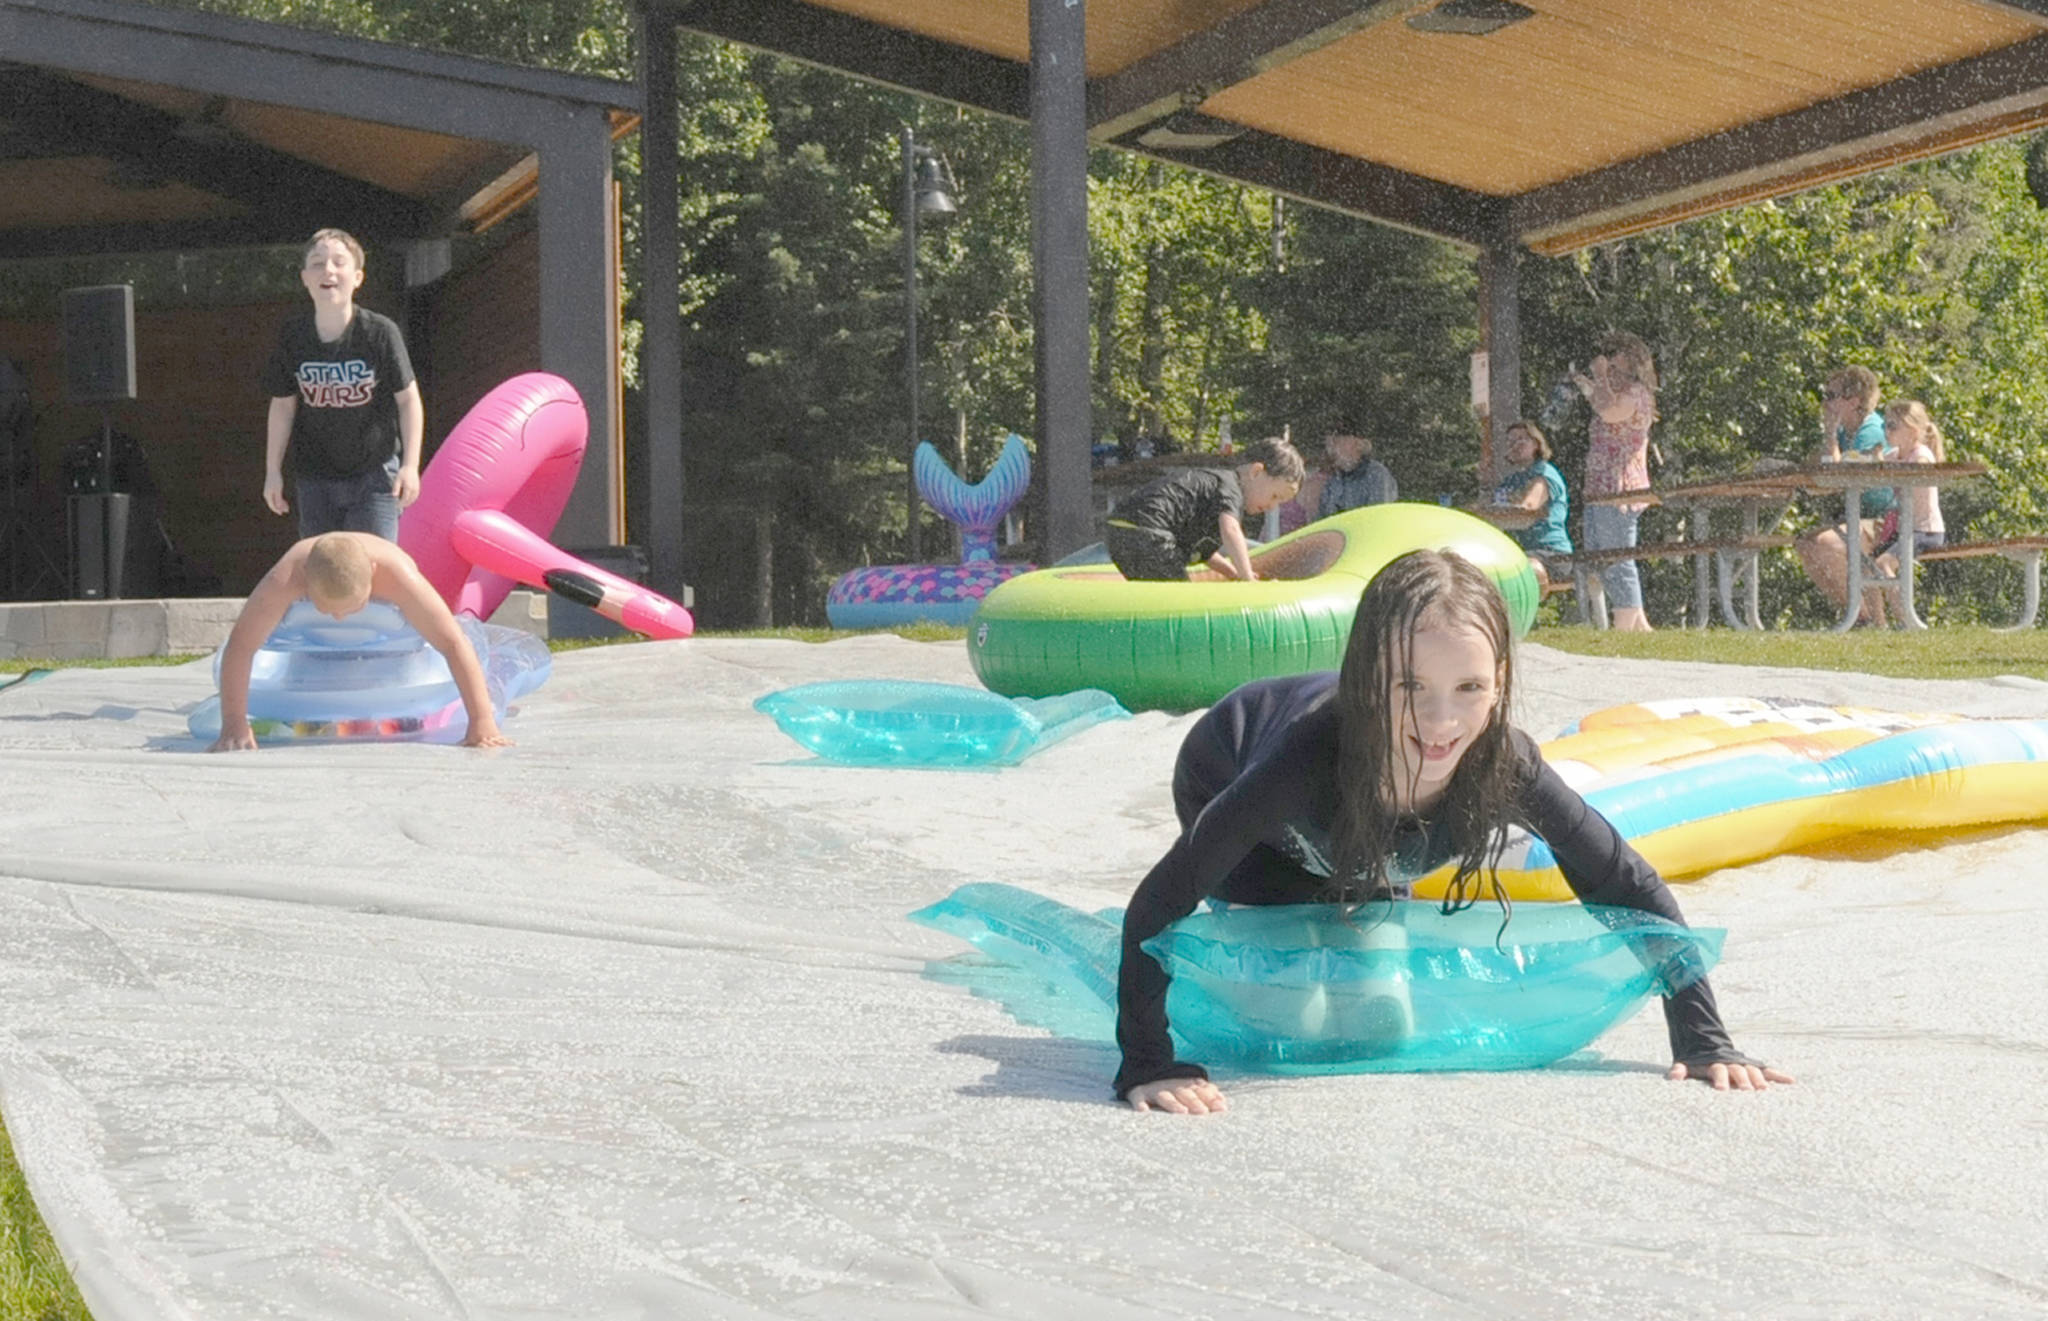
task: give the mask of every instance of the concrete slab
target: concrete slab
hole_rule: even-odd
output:
[[[98,659],[201,654],[215,650],[226,640],[244,604],[244,598],[175,598],[103,601],[89,600],[0,604],[0,659]],[[490,621],[544,638],[549,637],[549,594],[523,589],[513,591]]]
[[[168,602],[163,600],[117,601],[107,603],[104,615],[106,623],[103,655],[108,658],[130,658],[168,655]]]

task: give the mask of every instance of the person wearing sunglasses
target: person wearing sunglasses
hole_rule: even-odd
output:
[[[1877,375],[1865,366],[1846,366],[1828,375],[1822,397],[1822,438],[1814,456],[1819,462],[1876,461],[1888,456],[1884,418],[1875,408],[1880,393]],[[1847,547],[1851,530],[1841,522],[1811,530],[1798,538],[1794,546],[1811,581],[1839,609],[1847,606]],[[1867,556],[1877,547],[1882,523],[1895,506],[1895,492],[1891,487],[1876,487],[1864,490],[1855,533],[1859,550]],[[1866,592],[1860,622],[1875,625],[1885,622],[1884,593],[1874,590]]]

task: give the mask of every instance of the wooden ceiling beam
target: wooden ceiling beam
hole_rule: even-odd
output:
[[[1183,108],[1192,108],[1215,93],[1303,57],[1365,29],[1415,12],[1434,0],[1267,0],[1091,83],[1088,90],[1090,134],[1098,141],[1119,138]]]
[[[2000,10],[2007,13],[2018,12],[2039,20],[2048,20],[2048,0],[1976,0],[1982,6]]]
[[[270,149],[217,126],[189,120],[52,73],[19,65],[0,65],[0,101],[13,138],[41,144],[41,154],[95,157],[112,161],[144,187],[151,181],[182,183],[248,210],[288,211],[299,224],[307,217],[332,217],[321,222],[377,235],[410,236],[430,231],[442,217],[431,205]]]
[[[1029,67],[792,0],[646,0],[650,20],[666,16],[682,29],[735,42],[921,95],[932,96],[1022,121],[1029,113]],[[1272,135],[1247,130],[1240,138],[1203,151],[1131,146],[1137,153],[1474,248],[1500,240],[1501,200]],[[1301,0],[1274,0],[1263,28],[1269,35],[1267,49],[1277,52],[1311,38],[1305,28],[1313,17],[1320,33],[1347,23],[1346,32],[1418,7],[1428,0]]]
[[[1029,74],[1022,64],[794,0],[644,0],[651,19],[666,15],[680,28],[785,56],[808,64],[1022,121],[1029,119]]]
[[[1170,150],[1131,145],[1135,153],[1270,190],[1312,204],[1363,217],[1413,232],[1475,248],[1507,242],[1505,200],[1273,135],[1250,131],[1218,146],[1200,150]]]
[[[133,256],[176,251],[185,252],[303,244],[308,234],[331,221],[296,214],[286,217],[270,214],[220,220],[178,221],[0,230],[0,261],[55,257]]]
[[[1562,251],[1581,244],[1563,240],[1562,235],[1627,232],[1634,220],[1659,215],[1687,218],[1693,203],[1737,194],[1751,201],[1781,195],[1859,171],[1840,168],[1853,163],[1865,170],[1929,154],[1924,143],[1945,151],[1981,139],[1972,126],[1993,121],[2008,122],[2048,103],[2048,34],[1981,55],[1927,70],[1779,116],[1735,128],[1520,195],[1510,202],[1506,222],[1517,239],[1540,251]]]

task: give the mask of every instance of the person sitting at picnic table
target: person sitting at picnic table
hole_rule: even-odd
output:
[[[1885,419],[1876,409],[1880,385],[1874,372],[1857,364],[1837,369],[1826,378],[1822,408],[1822,440],[1813,457],[1819,462],[1874,461],[1888,457]],[[1819,526],[1795,539],[1795,549],[1810,579],[1838,610],[1847,607],[1847,550],[1850,528],[1840,522]],[[1887,513],[1895,513],[1896,495],[1890,486],[1864,489],[1855,531],[1857,551],[1867,556],[1878,548],[1881,522]],[[1887,619],[1882,590],[1866,591],[1858,624],[1881,626]]]
[[[1574,552],[1566,527],[1569,502],[1565,480],[1552,462],[1552,448],[1542,430],[1533,422],[1523,418],[1508,428],[1506,458],[1516,469],[1503,478],[1492,493],[1494,504],[1528,509],[1543,516],[1526,528],[1508,530],[1508,535],[1527,552],[1541,589],[1547,589],[1553,578],[1569,572],[1561,562]]]
[[[1900,566],[1896,553],[1898,537],[1898,506],[1911,502],[1914,531],[1912,550],[1915,555],[1946,545],[1945,526],[1939,503],[1938,489],[1932,485],[1894,488],[1896,506],[1885,521],[1873,557],[1886,573],[1896,575]],[[1886,443],[1900,461],[1929,464],[1946,462],[1944,437],[1922,402],[1915,400],[1896,400],[1883,409]]]

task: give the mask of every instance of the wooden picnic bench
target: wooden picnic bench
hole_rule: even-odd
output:
[[[1762,534],[1717,538],[1650,542],[1631,547],[1576,551],[1569,559],[1574,587],[1578,594],[1582,621],[1603,630],[1609,626],[1604,592],[1598,585],[1598,570],[1609,565],[1639,559],[1724,557],[1743,556],[1750,561],[1750,581],[1755,582],[1754,559],[1761,550],[1790,547],[1795,539],[1788,535]],[[1733,619],[1735,615],[1727,574],[1720,575],[1724,611]],[[1704,611],[1704,597],[1699,604]]]
[[[2048,550],[2048,537],[2032,536],[1977,542],[1958,543],[1918,552],[1916,559],[1921,562],[1976,557],[1995,554],[2005,556],[2022,566],[2024,595],[2021,616],[2013,625],[1995,630],[2002,632],[2025,630],[2035,624],[2040,601],[2040,570],[2044,550]]]

